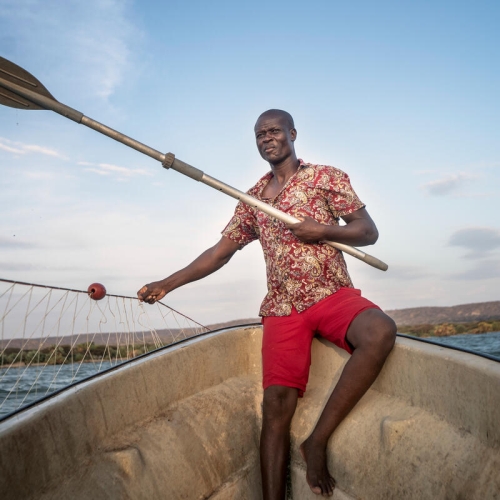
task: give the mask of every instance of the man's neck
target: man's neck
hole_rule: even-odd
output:
[[[284,185],[297,171],[299,167],[299,162],[296,156],[293,155],[276,165],[270,164],[275,180],[280,185]]]

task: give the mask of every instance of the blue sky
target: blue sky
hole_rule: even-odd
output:
[[[390,264],[385,274],[346,256],[355,285],[385,309],[421,306],[443,306],[500,299],[500,227],[496,200],[500,181],[500,56],[500,3],[493,1],[351,1],[268,2],[198,1],[1,0],[0,5],[0,54],[37,76],[59,101],[158,150],[173,152],[179,158],[244,191],[269,169],[254,148],[253,126],[258,115],[268,108],[284,108],[294,116],[298,133],[295,150],[303,160],[337,166],[349,174],[354,187],[380,229],[379,242],[365,250]],[[163,277],[185,265],[218,240],[236,202],[173,171],[165,171],[157,162],[51,112],[0,108],[0,278],[85,289],[91,282],[102,281],[110,293],[132,295],[145,283]],[[166,303],[204,323],[256,316],[265,291],[265,269],[259,244],[254,242],[215,275],[170,294]]]

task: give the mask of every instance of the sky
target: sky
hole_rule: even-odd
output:
[[[390,264],[385,273],[346,255],[354,285],[385,310],[500,300],[500,226],[497,202],[500,183],[500,30],[500,3],[496,1],[396,1],[276,0],[272,2],[109,0],[0,0],[0,54],[33,74],[61,102],[160,151],[175,153],[176,157],[241,190],[247,190],[270,169],[256,151],[253,127],[259,114],[269,108],[285,109],[293,115],[298,133],[295,151],[307,162],[333,165],[348,173],[353,186],[380,230],[379,242],[363,250]],[[143,284],[169,276],[218,241],[235,208],[235,200],[174,171],[167,171],[156,161],[51,111],[26,111],[0,107],[0,278],[80,289],[101,281],[110,293],[133,296]],[[258,241],[237,253],[228,265],[213,275],[170,293],[163,302],[204,324],[256,317],[266,290],[265,267]]]

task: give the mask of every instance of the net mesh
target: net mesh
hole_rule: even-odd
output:
[[[99,301],[92,300],[85,291],[0,279],[0,418],[74,382],[163,346],[207,332],[208,328],[179,312],[160,302],[146,306],[136,298],[109,294]]]

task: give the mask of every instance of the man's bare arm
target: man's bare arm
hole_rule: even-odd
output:
[[[203,278],[213,273],[225,265],[239,248],[238,244],[223,236],[218,243],[204,252],[186,267],[164,279],[159,281],[150,283],[142,287],[137,293],[139,300],[152,304],[157,301],[161,300],[164,296],[173,290],[186,284]]]
[[[378,238],[378,231],[373,221],[364,207],[341,218],[346,222],[346,225],[340,226],[322,224],[309,217],[305,217],[301,222],[294,224],[288,224],[287,226],[297,238],[306,243],[315,243],[321,241],[331,241],[356,246],[362,246],[374,244]]]

